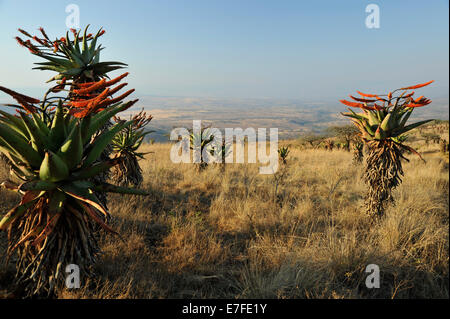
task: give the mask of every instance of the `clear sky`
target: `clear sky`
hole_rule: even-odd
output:
[[[431,97],[448,96],[449,61],[449,33],[448,0],[373,0],[309,1],[293,0],[268,1],[260,0],[182,0],[118,1],[114,0],[78,1],[45,0],[41,1],[0,0],[0,85],[33,93],[50,76],[49,72],[31,71],[32,63],[40,60],[17,45],[14,39],[18,27],[36,33],[39,26],[44,26],[51,37],[62,37],[66,30],[66,6],[71,3],[79,5],[81,27],[91,23],[92,31],[102,26],[107,30],[102,43],[107,47],[102,58],[127,62],[131,73],[128,79],[130,86],[137,89],[136,94],[171,96],[275,98],[297,98],[307,100],[337,100],[358,89],[378,92],[435,79],[433,86],[420,93],[431,93]],[[369,29],[365,27],[366,7],[371,2],[380,7],[380,29]]]

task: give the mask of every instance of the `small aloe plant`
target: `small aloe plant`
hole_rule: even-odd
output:
[[[115,136],[112,142],[112,152],[114,157],[123,159],[113,169],[112,179],[115,183],[122,186],[126,186],[131,185],[135,187],[140,186],[143,180],[142,171],[141,167],[139,166],[138,159],[143,159],[147,153],[139,152],[139,149],[147,135],[155,132],[150,130],[145,130],[146,125],[151,121],[153,117],[142,110],[134,116],[130,115],[130,120],[132,124],[121,131]],[[116,123],[121,123],[126,121],[117,116],[114,119]]]
[[[280,147],[278,150],[279,157],[282,163],[282,164],[286,165],[287,163],[287,158],[290,152],[290,150],[288,146],[284,147]]]

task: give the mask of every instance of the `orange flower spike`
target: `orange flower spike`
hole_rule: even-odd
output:
[[[415,92],[413,90],[412,92],[402,97],[402,98],[406,98],[404,99],[409,98],[413,96]]]
[[[100,103],[99,107],[105,107],[112,104],[119,102],[135,91],[135,89],[132,89],[115,98],[105,100]]]
[[[399,89],[400,90],[404,90],[415,89],[423,87],[428,85],[432,83],[433,82],[435,81],[433,80],[425,83],[424,83],[416,85],[403,88]]]
[[[75,83],[77,84],[74,84],[80,88],[86,88],[93,85],[94,84],[98,82],[87,82],[85,83]]]
[[[115,98],[111,99],[112,103],[118,102],[122,100],[131,94],[136,90],[134,89],[132,89]]]
[[[352,107],[358,107],[360,108],[365,105],[361,103],[352,102],[344,100],[339,100],[342,104]]]
[[[49,38],[46,33],[44,29],[45,28],[40,27],[39,30],[42,34],[46,40],[50,41]]]
[[[82,109],[73,109],[69,110],[69,113],[73,116],[77,118],[83,118],[88,115],[88,110],[84,108]]]
[[[24,46],[25,46],[25,42],[19,37],[15,37],[15,38],[19,45]]]
[[[374,94],[369,94],[363,93],[359,91],[357,91],[357,93],[364,97],[373,97],[377,98],[379,96]]]
[[[36,36],[34,36],[33,39],[35,41],[41,45],[44,46],[46,45]]]
[[[392,92],[389,92],[388,95],[388,100],[391,100],[392,98]]]
[[[104,99],[110,94],[110,90],[109,88],[105,88],[102,92],[103,93],[101,93],[96,97],[95,98],[96,101],[100,101]]]
[[[130,102],[129,101],[127,107],[122,111],[124,111],[128,109],[133,106],[133,105],[139,101],[139,99],[135,99],[137,100],[134,100]]]
[[[91,99],[76,101],[71,101],[70,103],[72,106],[77,108],[88,107],[89,104],[93,102],[100,103],[101,101],[102,100],[108,96],[109,92],[109,88],[106,88],[102,93]]]
[[[123,83],[114,88],[110,90],[109,95],[113,95],[114,94],[124,87],[125,86],[129,84],[127,83]]]
[[[40,100],[24,95],[11,90],[4,87],[0,86],[0,91],[2,91],[11,96],[15,99],[20,103],[19,99],[20,100],[21,100],[31,104],[35,104],[40,103]]]
[[[83,108],[87,106],[91,101],[92,100],[82,100],[78,101],[70,101],[70,106],[77,108]]]
[[[32,36],[27,32],[22,29],[19,28],[18,31],[26,36],[30,38],[32,38]]]
[[[412,102],[405,106],[407,107],[420,107],[425,106],[431,103],[432,101],[426,98],[421,98],[423,99],[412,101],[414,102]]]
[[[129,73],[127,72],[123,74],[107,82],[106,81],[106,86],[110,86],[115,84],[119,82],[122,79],[127,76],[128,76]]]
[[[54,48],[53,53],[56,53],[59,49],[59,47],[58,42],[55,41],[53,45]]]
[[[413,108],[418,107],[422,107],[428,104],[421,104],[411,103],[407,105],[406,106],[406,107]]]
[[[424,97],[424,96],[422,96],[418,97],[418,98],[413,101],[417,103]]]
[[[377,96],[376,95],[376,100],[384,102],[387,102],[388,100],[381,98]]]
[[[372,103],[376,101],[374,100],[367,99],[357,98],[351,95],[349,95],[350,98],[356,101],[361,102]]]
[[[106,82],[105,79],[103,79],[97,82],[94,82],[94,84],[86,88],[81,89],[77,90],[74,90],[74,93],[81,95],[89,93],[96,90],[101,89],[104,87]]]
[[[24,100],[22,98],[18,97],[19,98],[15,98],[27,112],[27,114],[34,113],[36,113],[36,107],[35,107]]]

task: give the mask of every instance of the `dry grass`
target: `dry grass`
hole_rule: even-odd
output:
[[[362,206],[365,187],[360,178],[362,168],[352,165],[352,154],[344,151],[303,150],[293,140],[287,166],[273,176],[259,176],[257,164],[228,164],[223,174],[218,166],[211,166],[199,173],[190,164],[173,164],[169,159],[169,144],[145,145],[145,151],[153,151],[141,162],[144,178],[143,188],[152,194],[146,197],[110,196],[109,207],[113,216],[113,225],[122,235],[125,241],[109,236],[102,237],[101,247],[104,252],[96,266],[97,277],[86,282],[82,289],[74,291],[61,290],[59,298],[449,298],[448,258],[449,216],[448,192],[449,188],[448,159],[438,153],[438,145],[425,145],[420,141],[414,141],[427,160],[427,165],[411,154],[411,162],[404,165],[405,175],[403,183],[395,192],[396,205],[389,208],[385,219],[373,226],[365,217]],[[381,289],[365,288],[366,266],[373,263],[379,265],[381,272]],[[2,266],[0,273],[0,289],[6,289],[12,278],[12,265]],[[2,209],[12,206],[18,199],[16,195],[0,191]],[[5,238],[3,233],[0,239],[4,246]]]

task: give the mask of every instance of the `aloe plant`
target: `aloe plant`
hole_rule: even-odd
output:
[[[290,151],[289,147],[280,147],[278,150],[279,158],[281,159],[282,163],[282,164],[286,165],[287,163],[287,158],[290,152]]]
[[[422,96],[413,99],[414,90],[431,84],[433,80],[425,83],[398,89],[390,92],[386,95],[372,94],[366,94],[358,91],[360,98],[349,95],[354,101],[339,100],[345,105],[362,109],[362,113],[356,113],[352,110],[341,115],[349,117],[360,132],[360,136],[368,148],[364,179],[369,187],[369,191],[366,197],[366,211],[370,216],[383,217],[387,203],[393,201],[392,190],[400,185],[403,172],[401,159],[408,160],[404,155],[405,151],[412,152],[423,158],[416,151],[404,143],[405,134],[411,130],[429,122],[433,120],[426,120],[407,125],[407,121],[415,108],[426,106],[432,101]]]
[[[205,151],[211,152],[209,143],[213,142],[214,136],[211,132],[211,127],[204,127],[197,132],[191,129],[190,136],[190,149],[195,151],[198,146],[200,152],[198,162],[196,165],[197,170],[200,171],[204,170],[208,166],[208,162],[206,162],[203,155]]]
[[[18,103],[6,105],[17,109],[15,115],[0,110],[0,151],[8,160],[12,177],[1,185],[22,195],[21,202],[0,218],[0,230],[8,231],[8,257],[17,251],[17,284],[24,289],[26,295],[52,295],[63,280],[64,270],[67,264],[77,264],[83,274],[90,274],[99,249],[96,233],[99,227],[108,232],[117,234],[108,224],[109,212],[98,196],[110,192],[145,195],[144,191],[112,185],[98,178],[121,161],[120,157],[112,159],[102,157],[116,135],[133,124],[133,120],[107,126],[113,116],[131,107],[137,100],[126,102],[122,101],[132,90],[117,97],[111,97],[125,85],[112,86],[119,82],[126,74],[109,81],[104,78],[90,83],[84,83],[79,79],[87,74],[76,76],[48,90],[41,101],[0,86],[0,90],[12,97]],[[50,96],[49,93],[65,93],[65,96]]]
[[[139,152],[140,147],[144,141],[146,135],[153,133],[155,131],[149,130],[145,130],[146,125],[151,121],[153,117],[142,110],[134,116],[130,115],[131,125],[126,127],[115,136],[112,143],[112,148],[113,156],[116,157],[121,158],[118,165],[113,168],[112,178],[115,183],[122,186],[132,185],[135,187],[140,186],[143,180],[142,172],[137,159],[143,159],[146,153]],[[124,120],[117,116],[113,118],[117,124],[125,121]]]

